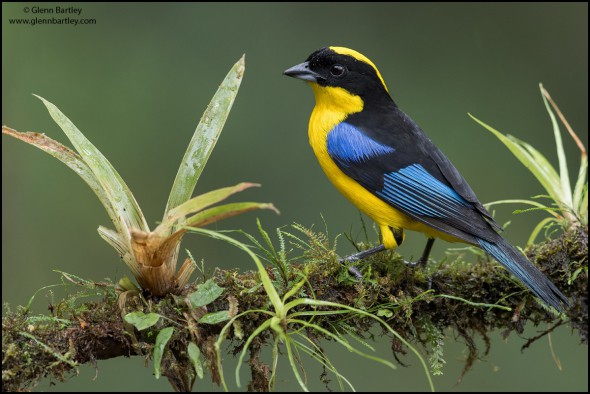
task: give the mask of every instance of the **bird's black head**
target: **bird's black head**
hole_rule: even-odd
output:
[[[340,87],[355,95],[363,97],[387,94],[387,88],[381,75],[373,63],[363,55],[353,50],[342,47],[324,47],[312,53],[305,62],[285,70],[284,75],[315,83],[323,87]]]

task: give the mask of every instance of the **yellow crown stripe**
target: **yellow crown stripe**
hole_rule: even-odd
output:
[[[330,49],[337,53],[342,55],[346,55],[350,56],[371,66],[375,71],[377,75],[381,81],[386,91],[389,91],[379,71],[373,62],[366,57],[362,54],[354,50],[345,47],[341,47],[331,46]]]

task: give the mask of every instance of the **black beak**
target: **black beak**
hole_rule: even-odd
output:
[[[288,69],[283,72],[283,74],[291,77],[311,82],[317,82],[320,80],[324,80],[324,78],[318,74],[314,72],[309,69],[309,65],[308,61],[303,63],[299,64]]]

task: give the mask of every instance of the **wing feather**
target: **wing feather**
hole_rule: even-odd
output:
[[[369,133],[357,126],[353,115],[329,132],[327,142],[328,153],[341,170],[379,198],[416,220],[473,244],[475,237],[490,240],[496,239],[497,234],[491,227],[493,220],[485,210],[467,183],[455,168],[421,131],[412,127],[399,138],[395,139],[395,134],[399,134],[399,128],[393,128],[388,138],[378,138],[380,134],[373,130]],[[408,143],[408,135],[414,137],[413,143]],[[407,121],[396,124],[408,125]],[[432,157],[428,152],[435,152]],[[445,173],[450,174],[448,179]]]

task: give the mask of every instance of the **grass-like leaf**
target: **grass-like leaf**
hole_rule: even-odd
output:
[[[302,298],[290,302],[284,307],[288,310],[300,305],[310,305],[324,307],[332,307],[341,309],[345,309],[351,312],[368,317],[378,322],[412,351],[417,357],[422,365],[428,380],[429,386],[431,391],[435,391],[433,383],[426,364],[423,358],[418,351],[394,330],[385,321],[373,314],[356,308],[350,307],[346,305],[325,301]],[[375,360],[382,363],[388,360]],[[393,365],[394,369],[395,365]]]
[[[553,201],[552,207],[548,207],[529,201],[525,202],[530,205],[541,205],[540,208],[546,210],[557,218],[549,220],[543,220],[544,225],[556,221],[565,227],[583,225],[587,225],[588,220],[587,173],[588,163],[586,149],[544,87],[540,83],[540,88],[544,104],[551,120],[558,160],[559,174],[553,167],[546,157],[529,144],[509,135],[504,135],[490,126],[469,114],[471,118],[495,135],[501,142],[505,144],[518,160],[529,169],[541,184]],[[567,162],[560,130],[554,110],[577,145],[581,153],[581,161],[575,186],[572,193]],[[538,224],[528,240],[534,239],[543,227]],[[554,214],[555,210],[559,211],[559,215]],[[516,200],[504,200],[512,202]]]
[[[295,358],[293,354],[292,347],[292,341],[289,337],[285,337],[284,341],[287,349],[287,354],[289,362],[291,366],[291,370],[292,370],[295,376],[297,381],[304,392],[309,392],[309,389],[307,387],[306,382],[301,376],[299,372],[300,362],[299,357]]]
[[[489,125],[469,114],[470,117],[485,128],[493,133],[514,155],[523,165],[531,171],[531,172],[543,186],[548,193],[554,198],[559,195],[560,185],[559,177],[557,173],[544,156],[531,146],[511,136],[506,136]]]
[[[323,353],[322,349],[309,338],[307,336],[297,333],[296,336],[309,343],[312,347],[308,346],[303,343],[299,341],[293,340],[293,344],[298,348],[321,364],[325,368],[331,372],[336,376],[341,391],[344,391],[344,387],[343,382],[346,383],[353,392],[356,391],[354,387],[349,380],[336,369],[327,356]]]
[[[561,136],[561,132],[555,115],[552,110],[545,94],[545,90],[541,83],[540,85],[543,101],[551,120],[553,129],[558,160],[559,165],[560,195],[561,202],[566,206],[572,208],[572,194],[566,157]]]
[[[561,217],[556,211],[557,209],[548,207],[538,202],[530,200],[518,199],[506,199],[484,204],[484,205],[488,210],[492,206],[502,204],[520,204],[531,205],[535,208],[531,208],[531,210],[542,210],[552,215],[552,217],[548,217],[540,221],[535,227],[529,236],[527,243],[527,245],[532,245],[544,227],[553,222],[558,222]],[[529,210],[516,210],[513,212],[514,214],[527,211]]]
[[[245,202],[233,203],[214,207],[207,209],[192,216],[186,220],[186,225],[193,227],[202,227],[215,222],[235,216],[236,216],[249,211],[263,209],[269,209],[278,213],[278,211],[273,204],[269,203]]]
[[[242,349],[235,372],[236,382],[238,387],[242,386],[241,385],[240,374],[240,368],[243,363],[244,359],[251,344],[256,337],[271,326],[271,319],[269,318],[257,327],[247,339]]]
[[[275,230],[279,241],[279,249],[275,248],[268,233],[264,229],[259,218],[257,218],[257,225],[260,235],[264,241],[266,247],[252,235],[242,231],[243,236],[244,235],[253,243],[254,247],[263,253],[262,258],[269,263],[278,271],[286,287],[289,281],[288,278],[290,266],[289,266],[287,257],[288,253],[286,248],[285,237],[286,236],[296,237],[284,231],[280,227]]]

